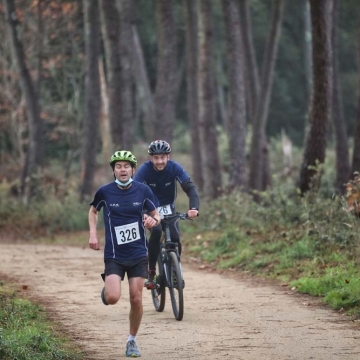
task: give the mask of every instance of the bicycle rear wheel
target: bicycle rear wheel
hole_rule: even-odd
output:
[[[151,289],[151,293],[154,306],[156,311],[161,312],[163,311],[165,306],[166,292],[165,281],[166,283],[163,266],[161,258],[161,252],[160,252],[156,266],[156,273],[158,274],[156,278],[157,288],[155,289]]]
[[[179,261],[176,252],[169,252],[169,262],[168,266],[169,272],[169,288],[172,306],[173,312],[176,320],[180,321],[183,317],[184,309],[183,286],[183,282],[181,269]]]

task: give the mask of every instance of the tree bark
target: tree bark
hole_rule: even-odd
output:
[[[171,143],[175,124],[175,91],[177,64],[177,47],[176,26],[174,14],[174,0],[156,0],[157,30],[157,42],[158,56],[157,61],[156,84],[155,96],[156,112],[155,123],[153,127],[152,139],[163,139]]]
[[[210,199],[216,198],[220,195],[222,184],[222,175],[218,151],[216,127],[216,96],[214,76],[213,29],[211,1],[205,0],[200,0],[199,33],[199,54],[198,58],[199,64],[198,80],[199,88],[199,121],[201,141],[203,165],[204,183],[204,196]]]
[[[146,67],[143,51],[140,41],[136,25],[135,24],[131,26],[132,30],[132,38],[133,50],[132,54],[133,58],[133,74],[135,79],[137,92],[139,101],[138,102],[141,107],[142,112],[144,137],[146,142],[151,142],[153,138],[153,128],[155,124],[156,110],[155,103],[151,88],[150,83],[147,72]]]
[[[115,0],[109,0],[105,1],[99,0],[100,13],[101,17],[101,24],[105,54],[106,74],[109,102],[109,113],[111,128],[111,132],[114,146],[118,149],[122,149],[124,146],[124,130],[122,118],[123,108],[124,107],[122,93],[122,74],[120,54],[119,15]]]
[[[353,149],[352,162],[351,171],[352,171],[351,178],[354,172],[360,172],[360,92],[359,91],[357,102],[357,113],[355,125],[354,142]],[[359,9],[357,14],[358,18],[358,22],[357,43],[357,61],[358,81],[358,89],[360,89],[360,11]]]
[[[227,43],[227,64],[229,88],[229,107],[228,111],[229,115],[228,137],[229,141],[229,186],[231,190],[235,188],[244,188],[246,185],[246,150],[245,146],[246,134],[246,113],[245,90],[244,59],[243,42],[241,36],[241,29],[238,11],[234,0],[223,0],[223,7],[226,39]]]
[[[121,103],[122,105],[121,114],[118,114],[121,119],[123,134],[122,144],[124,149],[132,150],[134,143],[135,125],[134,110],[133,87],[133,75],[131,62],[132,56],[132,31],[131,27],[133,22],[132,4],[132,0],[118,0],[118,5],[120,17],[120,43],[119,47],[121,56],[120,58],[121,68]]]
[[[257,105],[254,119],[252,123],[253,128],[251,145],[250,162],[249,188],[258,191],[263,190],[264,185],[263,181],[264,177],[264,171],[265,165],[269,163],[265,159],[268,154],[265,131],[270,101],[274,70],[280,36],[285,3],[285,0],[274,0],[272,4],[273,10],[270,30],[261,75],[261,94]]]
[[[200,144],[199,125],[199,117],[198,85],[197,80],[198,72],[197,55],[199,52],[197,34],[198,36],[198,28],[197,24],[198,18],[198,0],[184,0],[186,38],[185,42],[186,58],[186,95],[188,119],[190,125],[191,145],[193,180],[201,192],[204,186],[204,182],[202,170],[202,160]]]
[[[99,118],[100,120],[100,129],[102,148],[102,159],[104,163],[107,163],[114,152],[114,147],[112,142],[111,129],[111,125],[109,119],[109,101],[105,76],[104,67],[103,61],[100,58],[99,63],[99,73],[101,97],[101,110]]]
[[[99,122],[101,103],[100,82],[98,62],[100,42],[100,35],[99,10],[97,0],[84,0],[83,4],[84,8],[85,46],[85,104],[83,124],[81,164],[81,179],[82,183],[80,189],[80,197],[83,201],[86,196],[90,196],[93,191],[93,182],[96,166],[96,158],[98,147],[98,138]]]
[[[29,131],[29,143],[26,156],[26,160],[24,165],[21,183],[21,192],[27,199],[35,195],[39,186],[38,181],[39,173],[43,164],[44,142],[43,126],[40,114],[40,109],[38,97],[35,86],[25,63],[26,58],[22,44],[19,38],[18,26],[20,25],[16,12],[15,5],[13,0],[4,0],[5,15],[10,36],[13,56],[20,76],[20,86],[25,99],[27,119]]]
[[[303,11],[303,17],[304,33],[303,31],[304,40],[302,44],[303,46],[304,62],[305,74],[306,94],[307,94],[306,98],[310,104],[313,85],[312,80],[312,51],[311,28],[311,24],[310,7],[309,0],[301,0],[304,2]]]
[[[333,59],[333,105],[332,118],[334,126],[336,145],[336,177],[335,188],[339,194],[344,194],[345,190],[344,184],[348,182],[350,175],[350,165],[346,125],[343,112],[341,89],[339,80],[338,57],[338,40],[337,33],[338,31],[337,26],[339,0],[334,0],[332,31]]]
[[[333,0],[310,0],[312,31],[313,65],[313,93],[311,107],[310,129],[305,147],[302,165],[300,171],[299,188],[302,194],[312,189],[316,190],[320,184],[321,174],[318,167],[319,164],[323,164],[325,160],[326,144],[326,133],[328,124],[331,114],[332,88],[332,56],[331,33],[331,15]]]
[[[260,95],[260,80],[254,44],[253,37],[251,22],[251,18],[248,0],[238,0],[238,4],[239,8],[241,29],[245,58],[246,70],[246,83],[248,86],[249,91],[247,91],[248,113],[248,117],[251,122],[254,117],[255,111],[257,105],[258,99]]]

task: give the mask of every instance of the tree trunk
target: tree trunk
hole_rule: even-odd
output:
[[[200,0],[199,33],[199,54],[198,58],[199,64],[198,80],[199,102],[199,121],[201,141],[203,165],[204,183],[204,196],[211,199],[217,198],[220,194],[222,185],[222,175],[218,151],[216,127],[216,95],[214,79],[213,27],[212,18],[212,10],[211,1],[205,0]]]
[[[81,167],[81,179],[82,183],[80,189],[80,197],[83,201],[87,195],[91,195],[93,191],[93,182],[96,165],[96,158],[98,147],[98,140],[99,120],[101,104],[100,82],[98,62],[100,41],[100,33],[99,12],[97,0],[84,0],[83,4],[84,8],[85,46],[85,98],[84,103],[85,107],[84,112],[82,142]]]
[[[223,7],[228,58],[227,64],[229,87],[229,110],[228,108],[229,118],[228,134],[229,144],[229,189],[244,187],[246,186],[246,150],[245,146],[246,134],[246,113],[244,69],[243,44],[241,36],[241,28],[239,20],[239,16],[235,2],[237,0],[223,0]]]
[[[43,162],[44,142],[43,125],[40,116],[40,110],[38,96],[35,85],[32,80],[28,69],[25,63],[26,58],[22,44],[19,38],[19,33],[17,29],[19,25],[15,7],[13,0],[4,0],[4,4],[6,19],[10,36],[13,57],[17,65],[17,68],[20,75],[20,86],[25,99],[27,119],[29,130],[29,143],[26,156],[26,160],[24,165],[21,183],[21,192],[26,198],[30,198],[35,194],[39,187],[38,180]]]
[[[334,0],[332,31],[333,59],[333,107],[332,118],[334,126],[336,143],[336,179],[335,188],[339,194],[344,194],[345,190],[344,184],[348,182],[350,175],[350,166],[346,125],[343,113],[341,90],[339,79],[338,60],[337,22],[338,16],[338,8],[339,2],[338,0]]]
[[[147,143],[151,142],[153,138],[153,128],[155,125],[156,111],[155,104],[146,68],[145,60],[136,25],[132,25],[132,35],[133,53],[132,51],[133,59],[133,74],[135,79],[138,97],[142,112],[144,136]]]
[[[109,0],[105,1],[99,0],[101,19],[101,25],[105,52],[106,66],[106,74],[109,102],[109,113],[112,137],[114,145],[117,149],[122,149],[124,146],[123,142],[124,134],[122,116],[123,107],[122,88],[122,73],[120,55],[119,14],[116,5],[115,0]]]
[[[172,139],[175,122],[175,91],[177,64],[177,47],[176,26],[174,14],[174,0],[156,0],[157,30],[157,43],[158,55],[157,62],[156,85],[155,97],[156,111],[155,126],[153,126],[152,139],[163,139],[171,143]]]
[[[186,40],[185,44],[186,48],[186,88],[187,108],[188,118],[190,126],[192,162],[192,172],[194,181],[201,192],[203,190],[204,184],[202,169],[202,161],[200,144],[199,125],[199,112],[198,89],[197,77],[198,71],[197,56],[198,52],[198,37],[197,39],[198,29],[197,25],[198,17],[198,0],[184,0],[185,18]]]
[[[271,27],[263,64],[261,79],[261,94],[257,105],[254,119],[252,123],[253,129],[250,158],[249,188],[260,191],[263,190],[263,186],[264,170],[266,162],[265,156],[268,156],[267,151],[267,147],[265,131],[271,95],[274,68],[277,55],[278,45],[280,38],[281,28],[284,10],[285,0],[273,0],[273,9]]]
[[[121,100],[122,108],[120,116],[123,130],[123,135],[122,144],[124,149],[133,150],[135,127],[133,91],[133,76],[131,63],[132,55],[132,33],[131,24],[133,21],[132,0],[118,0],[118,5],[120,16],[120,46],[119,46],[121,57],[120,56],[121,68]]]
[[[246,92],[247,96],[248,108],[248,117],[251,122],[254,117],[258,99],[260,95],[260,80],[256,57],[251,23],[251,19],[248,0],[238,0],[240,19],[242,38],[245,57],[246,69],[246,77],[247,75],[246,83],[248,86],[249,91]]]
[[[102,148],[102,159],[104,163],[107,163],[115,150],[112,142],[111,129],[111,125],[109,119],[109,101],[105,76],[104,69],[104,65],[102,60],[100,58],[99,63],[99,74],[101,94],[101,110],[99,118],[100,120],[100,129]]]
[[[360,172],[360,90],[359,92],[360,86],[360,10],[358,10],[358,22],[357,43],[357,60],[358,82],[358,93],[357,114],[355,126],[354,142],[352,160],[352,165],[351,169],[352,173],[351,175],[355,172]]]
[[[310,0],[312,30],[313,66],[313,92],[311,110],[310,129],[305,147],[303,160],[300,172],[299,186],[301,193],[305,193],[312,188],[317,189],[320,183],[320,175],[318,165],[323,164],[325,160],[326,144],[326,133],[328,124],[331,114],[332,88],[332,57],[331,34],[331,13],[333,4],[332,0]]]
[[[312,80],[312,52],[311,29],[311,24],[310,9],[309,0],[301,0],[304,2],[303,11],[303,20],[304,30],[303,32],[304,40],[302,44],[303,47],[305,76],[306,92],[306,98],[310,104],[313,85]]]

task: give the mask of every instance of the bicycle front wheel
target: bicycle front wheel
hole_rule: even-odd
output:
[[[155,289],[151,289],[151,293],[154,306],[156,311],[161,312],[164,310],[165,305],[166,293],[166,289],[165,285],[166,281],[164,273],[163,264],[161,258],[161,253],[158,258],[157,265],[156,273],[158,274],[156,278],[157,288]]]
[[[173,312],[176,320],[180,321],[183,317],[184,309],[183,286],[183,283],[181,267],[176,252],[169,252],[169,262],[168,266],[169,272],[169,288],[172,306]]]

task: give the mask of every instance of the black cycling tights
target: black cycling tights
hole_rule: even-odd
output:
[[[162,224],[159,224],[151,229],[151,234],[149,240],[148,253],[149,251],[149,270],[155,270],[156,266],[157,259],[160,249],[160,242],[162,231]],[[179,228],[178,221],[174,221],[176,222],[170,224],[170,234],[172,241],[178,243],[179,254],[181,255],[181,248]]]

